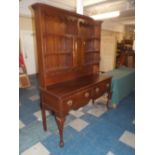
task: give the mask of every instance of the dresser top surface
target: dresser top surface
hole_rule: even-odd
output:
[[[112,79],[111,78],[110,76],[106,76],[100,75],[94,74],[96,75],[90,75],[78,78],[68,81],[67,81],[60,83],[48,86],[47,89],[50,92],[58,96],[63,96],[70,93],[82,90],[88,88],[93,85],[98,83],[104,80]]]

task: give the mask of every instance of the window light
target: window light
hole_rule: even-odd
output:
[[[120,11],[112,11],[114,12],[110,12],[99,14],[93,15],[89,17],[91,17],[96,20],[101,20],[111,18],[118,17],[120,15]]]

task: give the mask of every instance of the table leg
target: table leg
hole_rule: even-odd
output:
[[[60,117],[55,116],[55,119],[58,127],[60,139],[59,146],[62,147],[64,146],[63,135],[63,131],[65,119],[66,118]]]
[[[42,122],[44,131],[47,131],[47,127],[46,118],[46,113],[45,109],[43,105],[43,100],[41,92],[40,95],[40,105],[42,116]]]
[[[47,131],[46,116],[46,112],[44,108],[42,107],[41,111],[42,113],[42,120],[44,131]]]

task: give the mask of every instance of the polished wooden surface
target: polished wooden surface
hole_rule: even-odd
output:
[[[103,77],[99,76],[100,48],[100,35],[101,23],[97,22],[90,18],[86,16],[81,15],[61,9],[46,5],[37,3],[32,6],[34,10],[35,18],[36,33],[37,45],[37,50],[39,69],[39,75],[41,98],[41,108],[42,112],[43,126],[45,131],[47,130],[46,121],[45,110],[49,110],[53,112],[58,126],[60,137],[60,146],[64,146],[63,137],[63,128],[65,120],[65,117],[71,109],[77,109],[87,104],[91,98],[94,100],[102,95],[106,92],[108,92],[108,96],[110,99],[110,93],[111,77]]]
[[[47,90],[50,92],[55,93],[56,96],[63,96],[67,95],[71,92],[82,91],[84,89],[88,88],[92,86],[94,86],[94,84],[97,84],[103,81],[103,80],[108,81],[109,79],[109,77],[108,76],[102,77],[97,74],[92,74],[94,75],[90,75],[78,78],[68,81],[61,83],[60,83],[47,87]]]

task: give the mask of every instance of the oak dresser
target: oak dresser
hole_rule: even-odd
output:
[[[63,129],[66,115],[73,109],[75,110],[85,105],[92,99],[93,101],[107,92],[109,100],[111,96],[110,88],[111,86],[111,76],[100,76],[99,73],[100,51],[100,38],[101,22],[95,21],[87,16],[81,15],[61,9],[50,6],[43,4],[37,3],[32,6],[34,11],[35,19],[36,35],[37,47],[37,51],[39,70],[40,93],[41,97],[41,107],[43,123],[43,127],[45,131],[47,131],[45,110],[51,111],[54,115],[58,126],[60,138],[60,147],[64,146],[63,137]]]

